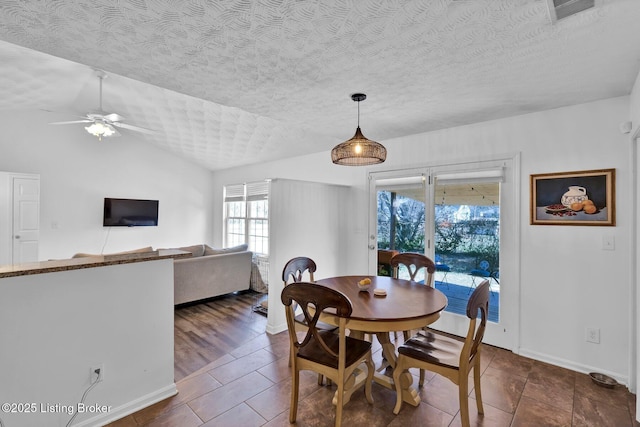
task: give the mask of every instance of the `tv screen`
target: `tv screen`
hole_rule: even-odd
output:
[[[104,207],[103,226],[158,226],[158,200],[119,199],[117,198],[104,198]]]

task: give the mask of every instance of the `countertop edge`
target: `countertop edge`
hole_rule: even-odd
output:
[[[138,253],[92,256],[77,258],[45,261],[21,264],[0,266],[0,279],[5,278],[48,273],[116,265],[170,259],[176,259],[187,258],[192,256],[191,252],[171,249],[163,249],[154,251]]]

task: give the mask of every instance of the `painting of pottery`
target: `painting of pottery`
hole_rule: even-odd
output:
[[[530,224],[535,225],[592,225],[615,226],[615,169],[603,169],[599,170],[536,174],[530,176]]]

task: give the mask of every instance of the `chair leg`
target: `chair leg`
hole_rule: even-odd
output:
[[[422,388],[424,386],[425,376],[425,371],[424,369],[420,369],[419,386],[419,388]]]
[[[336,393],[337,399],[336,405],[335,422],[335,427],[340,427],[342,420],[342,415],[344,402],[345,380],[344,376],[338,375],[337,394]]]
[[[476,398],[477,410],[479,414],[484,414],[482,399],[481,387],[480,378],[480,356],[479,352],[476,356],[476,360],[474,364],[474,386],[475,394]]]
[[[458,385],[459,391],[459,396],[460,414],[462,427],[470,427],[469,411],[468,402],[468,378],[461,371]]]
[[[289,419],[290,423],[295,423],[297,415],[298,396],[299,388],[299,372],[297,369],[293,369],[292,372],[293,376],[292,381],[292,387],[290,407],[290,412]]]

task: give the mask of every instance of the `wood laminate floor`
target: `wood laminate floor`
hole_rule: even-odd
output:
[[[163,426],[169,427],[226,426],[288,426],[291,381],[288,365],[288,337],[285,332],[274,336],[265,333],[266,317],[252,311],[252,307],[259,299],[254,293],[230,296],[175,310],[175,375],[179,394],[112,423],[110,427]],[[635,420],[635,397],[622,385],[610,390],[595,385],[587,375],[536,361],[490,346],[484,346],[481,383],[485,414],[479,417],[471,392],[470,409],[472,426],[579,426],[612,427],[640,426]],[[351,427],[434,426],[460,426],[457,387],[448,380],[433,373],[427,373],[427,383],[419,392],[423,403],[416,407],[405,404],[397,417],[392,412],[395,402],[395,392],[373,384],[374,405],[368,405],[363,392],[358,391],[344,409],[343,425]],[[316,376],[311,373],[302,373],[297,426],[333,426],[335,412],[331,402],[336,387],[318,386]],[[380,346],[374,344],[374,360],[380,362]],[[413,384],[417,386],[416,370]]]

